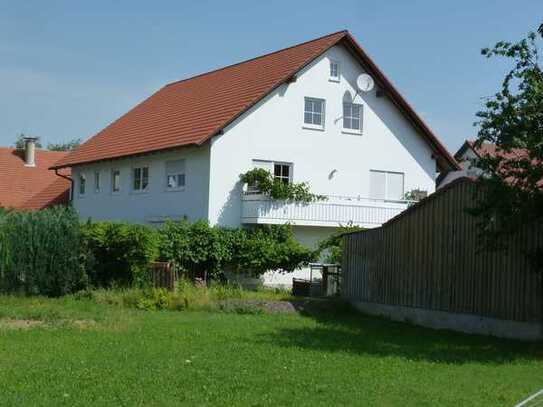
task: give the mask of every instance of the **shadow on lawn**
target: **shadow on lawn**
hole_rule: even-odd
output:
[[[368,355],[401,357],[413,360],[460,364],[472,362],[494,363],[498,364],[511,362],[517,360],[543,360],[543,344],[519,342],[496,338],[458,333],[444,330],[435,330],[365,315],[354,310],[345,304],[339,304],[331,308],[319,309],[305,306],[299,307],[300,313],[315,320],[318,324],[314,327],[290,328],[280,329],[273,334],[261,338],[259,342],[277,346],[303,348],[331,352],[345,352]]]

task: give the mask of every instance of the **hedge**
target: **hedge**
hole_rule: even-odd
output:
[[[250,229],[233,229],[211,226],[205,221],[190,223],[185,220],[176,222],[170,221],[157,229],[148,226],[118,222],[89,222],[80,224],[76,212],[70,208],[58,207],[35,212],[0,211],[0,291],[53,296],[59,296],[89,287],[100,287],[146,285],[149,263],[156,260],[169,261],[190,275],[205,274],[207,278],[221,280],[226,270],[259,275],[269,270],[292,271],[315,257],[314,253],[296,241],[290,226],[260,226]]]
[[[81,239],[81,231],[77,214],[70,208],[57,207],[35,212],[22,212],[12,211],[0,213],[0,290],[6,292],[53,296],[59,296],[87,287],[88,281],[86,270],[86,258]]]

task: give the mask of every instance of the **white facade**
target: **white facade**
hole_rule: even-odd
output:
[[[238,181],[239,174],[253,167],[253,160],[270,160],[292,164],[294,182],[307,181],[313,192],[328,195],[370,197],[370,170],[392,171],[404,174],[404,192],[418,188],[432,193],[435,189],[436,164],[429,145],[387,97],[377,97],[376,90],[355,97],[355,103],[363,104],[363,128],[361,134],[353,134],[342,129],[342,110],[344,97],[356,95],[355,81],[358,75],[363,72],[352,56],[341,45],[332,48],[299,73],[296,82],[283,85],[226,129],[223,135],[211,141],[209,218],[212,223],[234,226],[240,226],[241,202],[241,186]],[[307,129],[304,125],[304,97],[325,99],[325,121],[324,130]],[[330,60],[340,61],[340,82],[329,81]]]
[[[75,167],[72,174],[75,180],[74,203],[82,218],[127,220],[132,222],[157,223],[166,218],[208,219],[210,224],[236,227],[251,223],[293,223],[300,240],[311,246],[319,239],[348,221],[352,213],[361,213],[358,224],[368,227],[378,226],[405,208],[405,203],[375,198],[370,186],[371,171],[387,172],[394,175],[395,188],[401,188],[403,193],[417,188],[432,193],[435,189],[436,162],[430,147],[423,137],[387,97],[377,94],[377,89],[357,95],[355,80],[363,71],[360,65],[342,45],[330,49],[297,74],[295,82],[282,85],[224,129],[223,133],[200,147],[182,148],[173,152],[152,154],[143,157],[123,159]],[[256,162],[275,162],[289,164],[291,181],[309,183],[313,193],[334,196],[317,208],[309,208],[293,221],[286,205],[278,212],[281,216],[262,215],[243,195],[239,175],[255,166]],[[186,185],[182,190],[168,191],[166,187],[166,161],[185,159]],[[317,129],[304,123],[304,98],[324,99],[324,125]],[[343,101],[349,101],[362,105],[362,132],[343,129]],[[149,169],[149,184],[146,192],[133,191],[133,168],[146,164]],[[122,188],[118,193],[112,193],[111,176],[113,169],[120,169]],[[102,175],[101,192],[94,192],[93,175],[98,169]],[[86,177],[85,193],[80,195],[80,174]],[[335,64],[334,71],[339,73],[339,78],[330,76],[331,62]],[[253,220],[246,213],[260,213]],[[291,277],[280,277],[282,284]]]
[[[474,152],[471,147],[465,149],[459,156],[458,153],[456,158],[461,168],[460,170],[452,171],[448,172],[439,183],[438,188],[442,188],[446,185],[455,180],[462,177],[477,177],[481,175],[483,171],[477,167],[476,163],[479,156]]]
[[[72,168],[72,176],[75,181],[73,196],[73,202],[82,219],[105,220],[120,220],[132,222],[153,224],[163,222],[165,218],[178,219],[186,218],[190,220],[206,219],[208,215],[209,155],[209,145],[196,148],[187,148],[135,158],[131,158],[108,161]],[[168,189],[166,183],[166,163],[184,160],[186,175],[184,188]],[[133,168],[149,167],[148,187],[143,191],[135,191],[133,187]],[[120,171],[120,191],[113,191],[112,184],[114,170]],[[95,187],[95,178],[98,171],[101,185],[98,191]],[[81,175],[85,177],[85,192],[81,193]]]

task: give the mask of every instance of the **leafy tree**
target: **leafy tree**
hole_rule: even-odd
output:
[[[485,174],[478,179],[484,193],[479,198],[473,212],[480,217],[482,236],[488,248],[499,248],[501,241],[525,225],[543,222],[543,73],[539,61],[537,43],[543,35],[543,23],[539,28],[539,35],[530,31],[527,37],[516,43],[498,42],[492,49],[484,48],[481,53],[487,57],[504,57],[512,60],[513,66],[504,79],[500,90],[486,101],[484,110],[477,113],[479,128],[477,145],[488,142],[496,144],[496,154],[483,156],[477,163]],[[536,266],[543,270],[543,248],[539,247],[536,251],[530,254],[536,261]]]
[[[29,136],[23,133],[20,133],[17,137],[15,142],[14,144],[15,148],[19,150],[23,150],[25,147],[25,143],[24,138]],[[35,143],[36,148],[42,148],[42,145],[38,136],[37,139]]]
[[[70,151],[76,149],[81,143],[81,139],[77,138],[63,143],[48,143],[47,148],[48,150],[53,151]]]

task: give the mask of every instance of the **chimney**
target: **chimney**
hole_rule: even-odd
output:
[[[24,142],[25,162],[25,166],[31,167],[35,167],[35,143],[38,139],[34,137],[25,137],[23,138]]]

